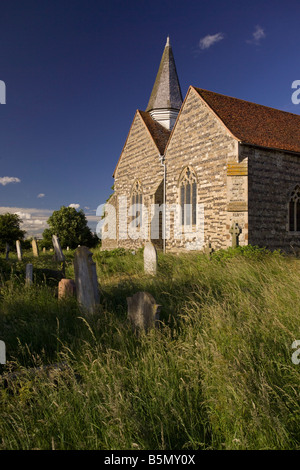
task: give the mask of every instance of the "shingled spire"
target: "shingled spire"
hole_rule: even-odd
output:
[[[175,62],[170,42],[168,37],[162,57],[157,75],[146,111],[149,112],[153,119],[157,121],[169,130],[171,130],[174,125],[183,101],[181,90],[176,69]]]

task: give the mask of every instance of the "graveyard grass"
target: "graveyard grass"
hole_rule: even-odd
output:
[[[210,259],[201,254],[158,255],[158,268],[156,277],[143,274],[143,252],[131,253],[121,249],[110,252],[93,251],[96,263],[101,295],[99,310],[95,315],[84,316],[73,299],[58,300],[56,296],[57,281],[44,268],[56,269],[51,255],[42,253],[35,259],[25,252],[21,263],[12,252],[8,261],[0,257],[0,338],[6,342],[8,363],[2,367],[2,374],[17,374],[0,383],[0,449],[135,449],[165,450],[194,449],[300,449],[300,366],[292,362],[292,342],[300,338],[299,310],[300,300],[300,259],[251,247],[215,252]],[[127,321],[127,298],[139,291],[148,291],[161,306],[160,325],[146,334],[135,335]],[[25,262],[33,262],[35,274],[32,287],[24,288]],[[66,277],[73,278],[73,252],[66,252]],[[41,366],[58,364],[48,369]]]

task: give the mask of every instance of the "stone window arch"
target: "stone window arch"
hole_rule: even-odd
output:
[[[290,195],[289,204],[289,231],[295,231],[300,232],[300,185],[297,185],[294,189]]]
[[[197,180],[195,172],[191,166],[187,166],[181,174],[179,182],[179,198],[181,209],[181,224],[187,226],[192,226],[196,225],[197,221]]]
[[[142,225],[142,212],[143,196],[143,192],[141,183],[137,179],[132,186],[131,195],[132,214],[135,221],[136,227],[141,227]]]

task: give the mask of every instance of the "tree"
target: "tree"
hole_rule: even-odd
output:
[[[7,242],[11,247],[18,240],[23,240],[26,232],[20,229],[20,224],[23,222],[17,214],[10,213],[6,213],[0,216],[0,249],[4,249]]]
[[[62,248],[66,248],[68,246],[71,248],[75,248],[79,245],[84,245],[90,247],[94,247],[99,240],[97,236],[93,234],[87,224],[87,220],[83,210],[76,211],[76,208],[63,206],[58,211],[54,211],[47,221],[49,228],[44,230],[42,243],[46,246],[50,243],[52,243],[52,235],[56,235],[59,237]]]

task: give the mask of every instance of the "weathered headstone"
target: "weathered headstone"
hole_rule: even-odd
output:
[[[160,306],[156,304],[156,302],[152,295],[146,292],[138,292],[131,297],[127,298],[128,312],[128,318],[130,321],[134,330],[143,330],[147,332],[149,329],[154,327],[156,322],[159,320],[159,314]]]
[[[75,296],[76,292],[76,286],[74,280],[70,279],[61,279],[58,286],[58,298],[61,299],[67,297]]]
[[[32,284],[33,276],[33,265],[30,263],[29,262],[26,266],[26,277],[25,282],[27,286],[30,286]]]
[[[39,252],[38,245],[36,238],[33,238],[32,242],[32,246],[33,254],[36,258],[37,257],[39,256]]]
[[[211,243],[208,243],[204,248],[204,252],[207,257],[210,258],[213,251],[214,251],[211,245]]]
[[[5,256],[7,261],[9,258],[10,247],[8,243],[6,243]]]
[[[83,246],[76,249],[75,254],[74,263],[75,279],[77,300],[87,312],[93,313],[100,301],[96,268],[96,263],[92,259],[92,254],[87,247]]]
[[[59,262],[63,262],[65,261],[65,257],[62,250],[60,243],[59,238],[57,235],[53,235],[52,237],[52,241],[55,253],[56,259]]]
[[[144,269],[145,273],[153,275],[155,275],[157,270],[157,253],[156,249],[152,243],[148,241],[145,245],[144,250]]]
[[[21,244],[20,240],[17,240],[16,243],[17,256],[19,261],[22,261],[22,251]]]
[[[43,247],[43,253],[47,252],[46,251],[46,247]]]
[[[239,223],[233,223],[229,231],[232,236],[232,247],[234,248],[238,246],[239,246],[239,236],[242,231],[238,224]]]
[[[69,246],[67,246],[67,251],[69,251]]]

